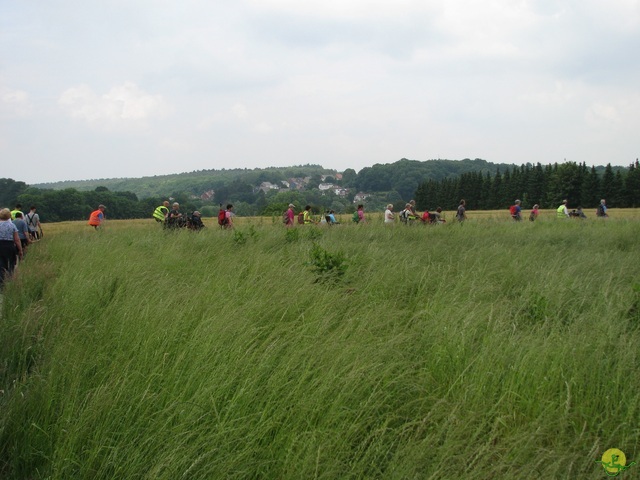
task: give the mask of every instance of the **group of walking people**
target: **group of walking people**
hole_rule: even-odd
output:
[[[157,222],[162,224],[163,228],[174,229],[186,228],[192,230],[198,231],[204,228],[205,226],[202,220],[202,216],[200,212],[196,210],[190,214],[183,214],[180,210],[180,206],[178,202],[174,202],[169,210],[170,202],[165,200],[162,205],[158,206],[154,211],[152,216]],[[229,229],[233,228],[233,219],[235,215],[233,211],[233,204],[227,204],[224,210],[221,204],[218,216],[218,223],[221,228]]]
[[[588,218],[580,205],[575,209],[569,210],[568,206],[568,200],[564,199],[562,203],[556,210],[556,218],[576,218],[583,219]],[[522,221],[522,216],[521,201],[517,199],[510,208],[510,215],[514,221]],[[595,213],[597,217],[604,218],[608,217],[607,208],[605,199],[601,199]],[[529,221],[535,221],[539,214],[539,205],[535,203],[529,215]]]
[[[155,220],[163,225],[163,228],[174,229],[187,228],[193,230],[201,230],[204,226],[200,212],[196,210],[191,215],[183,214],[180,210],[180,206],[178,202],[174,202],[171,206],[171,210],[169,207],[171,202],[165,200],[162,205],[158,206],[154,211],[152,216]]]
[[[399,213],[398,217],[401,223],[408,225],[416,223],[433,224],[447,223],[441,207],[437,207],[434,211],[425,210],[421,215],[416,211],[416,204],[415,200],[411,200],[409,203],[405,204],[405,208]],[[384,215],[384,224],[395,224],[396,216],[393,211],[393,204],[387,204]]]
[[[181,213],[178,201],[172,204],[168,201],[164,201],[162,205],[158,206],[152,214],[153,218],[165,228],[172,229],[187,228],[193,230],[201,230],[204,226],[201,213],[197,210],[189,215]],[[408,225],[418,223],[437,225],[446,222],[442,208],[438,207],[432,211],[425,210],[421,215],[416,210],[416,201],[412,199],[396,217],[393,204],[387,204],[383,220],[385,224],[395,223],[397,217],[401,223]],[[333,210],[326,210],[319,222],[313,218],[310,205],[306,205],[303,210],[296,214],[294,204],[289,204],[287,210],[283,212],[282,217],[283,224],[289,228],[297,224],[307,225],[318,224],[336,225],[340,223],[337,219]],[[232,204],[227,204],[225,210],[221,203],[218,218],[218,223],[221,228],[229,229],[233,227],[235,213]],[[581,207],[571,210],[567,208],[568,201],[564,200],[557,210],[557,218],[587,218]],[[88,224],[97,229],[102,225],[105,219],[105,205],[99,205],[97,209],[91,213]],[[522,209],[521,202],[518,198],[509,209],[511,218],[515,221],[522,221]],[[363,205],[359,204],[352,217],[352,223],[367,223]],[[458,222],[463,222],[467,219],[466,210],[466,201],[462,199],[457,208],[455,217]],[[608,217],[606,203],[603,198],[596,211],[596,217]],[[535,221],[539,214],[539,205],[535,204],[532,208],[528,217],[530,221]],[[36,223],[39,227],[39,221],[36,213]],[[32,215],[36,207],[32,207]]]
[[[38,213],[37,215],[35,205],[31,207],[29,213],[25,215],[21,210],[22,206],[18,203],[13,210],[6,208],[0,209],[0,292],[4,285],[4,283],[13,273],[19,261],[25,257],[28,245],[40,239],[42,235],[42,231]]]

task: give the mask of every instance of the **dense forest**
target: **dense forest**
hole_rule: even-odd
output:
[[[494,174],[477,172],[465,173],[456,178],[447,178],[439,181],[431,179],[424,181],[417,189],[415,195],[417,206],[421,209],[432,209],[439,206],[445,209],[455,209],[461,199],[465,199],[468,208],[490,210],[505,208],[514,203],[515,199],[520,199],[524,208],[529,208],[537,203],[541,208],[552,208],[560,204],[566,198],[570,206],[589,208],[597,206],[602,198],[606,199],[608,205],[622,208],[633,207],[640,207],[640,166],[637,160],[625,170],[615,169],[608,163],[601,175],[596,168],[572,162],[542,166],[528,164],[512,169],[507,168]]]
[[[612,207],[640,207],[640,169],[637,161],[628,167],[591,167],[571,162],[544,166],[495,164],[479,159],[418,161],[403,159],[390,164],[377,164],[357,172],[349,168],[341,173],[314,164],[285,168],[214,170],[136,179],[105,179],[33,185],[7,178],[0,179],[0,205],[13,207],[19,202],[25,211],[32,205],[36,206],[43,221],[84,220],[101,203],[107,206],[107,219],[149,218],[155,207],[167,199],[179,202],[183,211],[200,210],[204,216],[216,216],[219,204],[233,203],[237,214],[243,216],[256,215],[279,216],[290,202],[301,208],[308,203],[316,213],[331,208],[338,213],[352,213],[357,203],[364,203],[368,211],[383,210],[386,204],[392,203],[400,210],[410,198],[415,198],[420,210],[435,208],[454,209],[461,198],[465,198],[469,209],[505,209],[518,197],[526,208],[537,202],[542,208],[552,208],[566,197],[573,206],[593,207],[603,196]],[[277,188],[259,189],[264,182],[270,183]],[[364,200],[353,200],[357,193],[365,194]],[[334,188],[320,189],[321,184],[331,184]]]

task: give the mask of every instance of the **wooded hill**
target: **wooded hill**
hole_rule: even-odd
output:
[[[289,167],[274,167],[263,169],[238,169],[204,170],[168,175],[133,178],[97,179],[37,184],[30,185],[40,189],[59,190],[73,188],[79,191],[88,191],[100,187],[105,187],[112,191],[125,191],[135,193],[138,198],[177,196],[184,194],[199,196],[210,190],[228,189],[232,193],[238,191],[247,192],[247,185],[255,189],[263,182],[269,182],[275,184],[294,178],[311,178],[307,190],[317,188],[320,181],[320,176],[331,175],[334,184],[348,188],[369,193],[395,191],[404,199],[410,199],[420,183],[428,179],[437,181],[471,172],[494,173],[499,169],[514,168],[515,165],[491,163],[481,159],[416,161],[404,158],[391,164],[376,164],[371,167],[366,167],[356,173],[355,169],[347,168],[342,172],[311,164]],[[335,181],[336,173],[343,173],[342,181]],[[217,198],[224,203],[227,198]]]

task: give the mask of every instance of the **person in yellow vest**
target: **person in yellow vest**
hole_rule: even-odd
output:
[[[162,205],[159,206],[154,210],[153,215],[154,219],[158,222],[163,223],[163,227],[166,227],[167,223],[167,218],[169,214],[170,209],[169,208],[170,202],[165,200]]]
[[[304,223],[305,225],[310,224],[317,224],[317,222],[312,219],[311,216],[311,205],[306,205],[303,214]]]
[[[98,209],[92,212],[90,216],[88,224],[96,229],[101,226],[105,219],[104,211],[107,210],[105,206],[101,204]]]
[[[12,221],[13,219],[14,221],[16,217],[16,213],[21,213],[23,218],[24,218],[24,215],[22,211],[21,210],[22,207],[21,204],[16,204],[16,205],[15,209],[10,212]]]
[[[567,203],[569,202],[565,199],[562,203],[557,209],[557,218],[569,218],[569,212],[567,208]]]

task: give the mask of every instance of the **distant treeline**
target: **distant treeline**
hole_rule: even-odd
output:
[[[596,207],[602,198],[606,199],[607,205],[620,208],[640,207],[640,166],[637,160],[626,169],[615,169],[608,163],[601,175],[596,168],[571,162],[543,166],[539,163],[535,165],[528,164],[498,172],[494,174],[477,172],[463,173],[458,177],[439,180],[430,179],[423,182],[417,188],[415,199],[419,209],[432,209],[439,206],[445,209],[455,209],[461,199],[465,199],[468,209],[493,210],[507,208],[517,199],[521,200],[524,208],[529,208],[537,203],[541,208],[556,208],[565,198],[573,209],[579,206],[586,208]]]
[[[92,191],[81,191],[71,188],[60,190],[45,190],[27,186],[24,182],[17,182],[12,179],[2,178],[0,182],[0,206],[12,208],[21,203],[23,213],[28,213],[30,206],[35,206],[42,222],[51,222],[81,220],[87,219],[92,211],[96,209],[99,204],[107,205],[107,218],[114,219],[149,218],[154,209],[159,203],[161,199],[147,198],[140,201],[133,192],[111,192],[105,187],[98,187]]]
[[[55,189],[31,186],[12,179],[0,179],[0,206],[13,207],[19,202],[25,212],[34,204],[43,222],[83,220],[100,204],[107,205],[107,219],[151,218],[152,212],[163,200],[178,201],[186,214],[198,209],[205,217],[216,216],[220,204],[232,203],[237,214],[243,216],[279,216],[291,202],[299,209],[311,204],[316,213],[330,208],[341,214],[355,211],[354,196],[359,191],[367,194],[363,202],[367,211],[383,211],[386,204],[391,203],[400,210],[406,202],[414,197],[420,210],[432,209],[438,206],[448,210],[455,208],[463,197],[470,209],[503,209],[512,204],[517,197],[526,209],[537,203],[543,208],[556,207],[565,197],[571,206],[595,207],[601,198],[606,198],[610,207],[640,207],[640,169],[637,161],[626,169],[621,167],[589,167],[571,162],[544,166],[527,164],[521,166],[489,163],[481,159],[415,161],[403,159],[394,163],[367,167],[356,173],[354,169],[346,169],[340,179],[336,172],[313,165],[260,171],[242,169],[221,172],[227,181],[211,180],[202,172],[196,174],[198,188],[187,187],[190,178],[187,174],[175,175],[176,184],[170,181],[171,176],[163,177],[164,194],[142,197],[134,190],[114,191],[114,181],[105,181],[109,186],[92,184],[91,191],[72,188]],[[276,183],[293,175],[306,176],[307,182],[303,189],[257,190],[257,186],[264,181]],[[320,191],[318,187],[321,180],[349,190],[346,196],[337,195],[333,190]],[[213,198],[203,199],[195,196],[204,192],[200,188],[211,188],[215,191]],[[146,179],[144,185],[147,192],[157,189]]]

